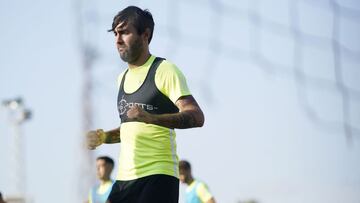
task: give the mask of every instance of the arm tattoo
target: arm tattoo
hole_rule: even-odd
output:
[[[197,116],[198,112],[189,110],[185,111],[174,114],[164,114],[155,116],[158,118],[152,123],[154,124],[162,126],[169,128],[174,128],[183,129],[197,127],[201,127],[202,125],[202,121],[199,122],[199,118],[197,118]]]
[[[192,96],[186,96],[179,99],[176,104],[180,110],[180,112],[179,113],[171,114],[167,114],[155,115],[154,114],[153,119],[150,123],[162,126],[169,128],[174,128],[183,129],[203,126],[204,120],[204,116],[202,111],[195,100]]]
[[[106,138],[104,142],[105,143],[109,144],[114,143],[119,143],[121,142],[120,137],[120,128],[117,128],[106,132]]]
[[[194,112],[187,111],[189,112],[183,112],[179,113],[176,115],[174,115],[172,119],[169,119],[169,122],[172,122],[172,125],[175,126],[177,127],[175,128],[184,129],[189,128],[196,127],[196,119],[193,113]]]

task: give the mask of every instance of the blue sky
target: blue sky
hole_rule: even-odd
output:
[[[344,119],[343,96],[336,85],[333,25],[333,18],[340,21],[337,40],[342,48],[340,63],[343,83],[349,89],[348,114],[349,122],[354,129],[360,129],[359,68],[360,38],[360,4],[356,1],[337,1],[341,13],[335,13],[328,0],[313,2],[307,0],[291,1],[286,0],[266,1],[174,1],[158,0],[154,1],[87,1],[86,7],[92,13],[86,22],[84,35],[96,49],[98,54],[91,72],[93,81],[94,128],[114,128],[119,122],[116,110],[116,76],[127,67],[120,59],[114,46],[113,35],[105,31],[110,27],[114,15],[127,5],[134,4],[148,9],[153,13],[156,25],[151,50],[153,54],[164,57],[178,65],[188,79],[189,87],[203,109],[206,117],[204,128],[177,131],[178,156],[192,161],[195,176],[207,182],[219,202],[234,203],[240,200],[256,199],[260,202],[294,203],[301,202],[345,202],[354,203],[360,201],[360,151],[359,132],[354,131],[350,145],[342,127]],[[23,126],[23,135],[27,181],[27,193],[36,203],[55,202],[79,202],[85,198],[79,192],[79,172],[84,159],[81,149],[82,102],[81,97],[83,77],[81,56],[79,48],[75,1],[37,1],[3,0],[0,4],[0,24],[2,28],[0,38],[0,100],[22,96],[27,106],[32,109],[34,117]],[[15,194],[12,130],[9,125],[6,108],[0,108],[0,190],[5,196]],[[107,154],[117,159],[120,144],[100,146],[93,155]],[[305,80],[299,80],[299,68],[305,76]],[[293,31],[294,25],[300,37],[296,39]],[[183,202],[184,189],[182,185],[180,197]]]

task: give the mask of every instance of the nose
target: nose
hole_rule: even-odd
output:
[[[114,37],[116,38],[116,43],[119,44],[123,44],[124,41],[123,40],[120,34],[118,34]]]

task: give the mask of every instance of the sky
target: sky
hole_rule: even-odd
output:
[[[231,203],[253,199],[263,203],[289,203],[308,202],[313,203],[360,202],[360,78],[360,25],[360,4],[356,0],[340,1],[279,0],[179,1],[158,0],[152,1],[71,1],[37,0],[33,1],[1,0],[0,5],[0,101],[22,96],[26,105],[33,113],[33,117],[21,126],[21,141],[23,145],[26,194],[33,203],[58,202],[82,202],[86,197],[81,191],[79,184],[81,177],[91,179],[92,172],[80,175],[87,158],[81,147],[84,134],[82,128],[84,103],[82,97],[84,77],[82,57],[79,38],[95,49],[90,73],[92,84],[93,128],[111,129],[120,124],[116,108],[117,89],[116,78],[126,67],[115,50],[113,34],[107,32],[116,13],[129,5],[137,5],[152,12],[155,22],[154,36],[149,48],[152,54],[164,57],[176,64],[186,76],[189,88],[205,113],[205,126],[197,129],[177,130],[177,145],[179,158],[188,160],[192,163],[194,176],[206,182],[218,202]],[[0,190],[5,197],[16,196],[17,189],[14,182],[17,178],[16,167],[14,133],[8,109],[0,106]],[[117,160],[121,148],[120,144],[100,146],[91,156],[108,155]],[[180,202],[184,201],[185,185],[180,186]],[[350,128],[347,134],[344,129],[344,122]]]

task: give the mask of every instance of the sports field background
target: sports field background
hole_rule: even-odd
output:
[[[186,158],[192,163],[194,176],[206,181],[219,203],[235,203],[253,199],[261,203],[335,203],[339,202],[360,203],[360,3],[355,0],[322,0],[318,1],[302,0],[223,0],[175,1],[165,0],[141,1],[47,0],[26,1],[16,0],[2,0],[0,4],[0,101],[21,96],[33,113],[33,118],[22,125],[27,196],[35,203],[81,202],[86,198],[84,182],[93,180],[92,174],[82,172],[93,168],[86,160],[105,154],[117,159],[120,145],[102,146],[91,155],[81,150],[84,119],[82,109],[84,105],[83,97],[85,74],[83,69],[85,60],[91,67],[87,73],[91,86],[91,96],[93,128],[114,128],[119,121],[116,109],[116,77],[126,66],[120,59],[115,48],[113,35],[107,32],[111,25],[113,16],[120,10],[128,5],[137,5],[152,12],[155,22],[155,32],[150,47],[152,54],[164,57],[178,65],[187,78],[190,89],[205,113],[206,119],[204,128],[177,131],[178,151],[180,158]],[[15,171],[13,130],[7,108],[0,107],[0,190],[5,197],[15,195],[18,189],[14,187]],[[184,187],[181,186],[180,201],[184,200]]]

